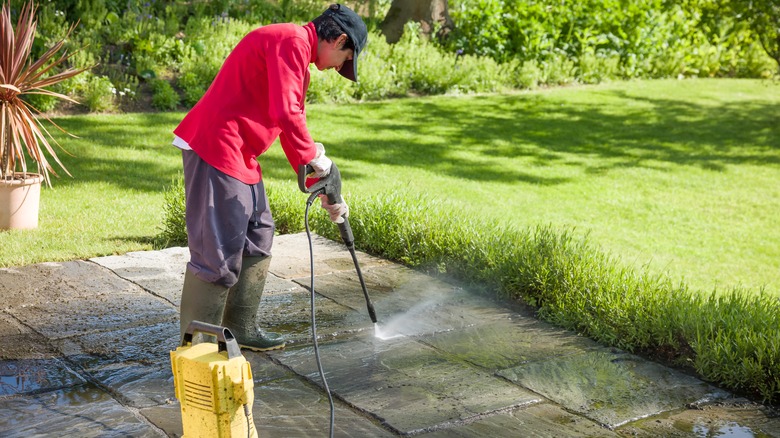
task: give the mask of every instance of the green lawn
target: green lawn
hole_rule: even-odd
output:
[[[771,293],[780,290],[780,212],[780,84],[750,80],[666,80],[562,88],[504,95],[433,97],[349,105],[308,105],[311,134],[323,144],[342,171],[347,199],[396,191],[440,199],[461,213],[519,227],[548,224],[590,234],[590,240],[627,263],[683,280],[697,290],[725,289],[738,284],[756,289],[764,285]],[[82,116],[60,118],[57,122],[82,138],[62,142],[77,158],[61,156],[75,177],[54,180],[54,189],[43,192],[40,230],[0,233],[1,266],[86,257],[151,248],[151,238],[157,233],[162,212],[162,191],[180,168],[180,154],[170,145],[171,131],[183,113]],[[277,182],[295,177],[278,146],[261,160],[266,178]]]

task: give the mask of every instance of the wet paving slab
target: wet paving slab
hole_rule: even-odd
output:
[[[59,349],[69,362],[79,367],[82,374],[108,391],[128,406],[136,408],[148,407],[171,402],[174,398],[173,380],[170,363],[170,351],[178,347],[179,327],[178,322],[170,322],[147,326],[142,326],[121,330],[97,333],[69,338],[58,342]]]
[[[515,367],[526,363],[575,354],[598,347],[597,343],[587,338],[577,336],[573,333],[525,316],[511,315],[482,324],[449,331],[431,333],[420,337],[421,341],[439,350],[448,352],[472,364],[494,371]]]
[[[444,437],[670,436],[677,437],[735,436],[780,437],[780,420],[773,409],[737,398],[692,377],[626,353],[603,347],[588,339],[536,320],[528,311],[482,296],[441,278],[435,278],[362,253],[357,255],[384,334],[404,336],[385,340],[376,337],[349,252],[342,245],[314,235],[317,325],[322,361],[335,400],[337,437],[421,436]],[[60,436],[182,436],[181,413],[174,392],[169,352],[178,346],[178,305],[188,252],[185,247],[165,250],[0,270],[0,436]],[[263,353],[243,352],[252,367],[255,389],[254,418],[261,436],[278,437],[327,436],[330,404],[321,384],[311,343],[308,243],[305,234],[276,236],[271,269],[258,319],[260,326],[284,333],[290,341],[286,350]]]
[[[8,398],[0,398],[0,433],[4,437],[24,438],[57,436],[62,437],[142,437],[161,436],[160,431],[143,418],[138,416],[99,388],[90,383],[28,396]]]
[[[44,359],[58,356],[58,352],[48,339],[34,331],[20,322],[10,314],[4,311],[0,311],[0,359],[4,360],[27,359]]]
[[[551,403],[540,403],[489,416],[466,424],[417,435],[424,438],[475,437],[508,438],[525,437],[549,438],[570,437],[619,437],[617,433],[604,428],[600,425],[583,417],[570,413],[559,406]]]
[[[491,299],[470,292],[460,287],[396,265],[378,265],[363,270],[363,276],[368,294],[376,312],[381,330],[389,336],[395,335],[418,336],[434,333],[452,331],[508,318],[515,313],[504,305]],[[315,287],[317,293],[364,315],[368,319],[367,304],[357,275],[353,272],[342,272],[317,277]]]
[[[540,402],[539,396],[499,378],[458,361],[422,344],[406,338],[389,341],[382,341],[366,334],[360,339],[320,344],[321,359],[331,391],[341,399],[381,421],[384,425],[401,434],[412,434],[454,425],[496,412]],[[273,359],[318,384],[320,380],[311,346],[272,354]]]
[[[315,389],[297,379],[275,381],[255,387],[256,398],[262,402],[255,404],[253,412],[261,436],[280,437],[301,437],[326,436],[329,429],[330,409],[328,401],[319,388]],[[374,421],[361,415],[341,402],[336,401],[334,428],[334,435],[340,437],[391,437],[395,435],[384,429]],[[291,406],[298,413],[294,416],[289,415]]]
[[[277,332],[283,333],[289,346],[311,342],[311,293],[298,284],[290,280],[281,279],[272,275],[271,287],[280,287],[262,295],[262,303],[257,316],[257,322],[259,326]],[[320,294],[315,294],[314,300],[316,323],[320,337],[329,338],[340,338],[361,330],[373,330],[371,322],[367,316],[361,315],[356,311]]]
[[[556,357],[526,364],[500,371],[498,375],[541,394],[570,411],[578,413],[612,429],[630,422],[693,404],[728,399],[731,395],[704,382],[677,371],[617,350],[603,348],[561,357]]]
[[[687,408],[667,412],[661,415],[637,421],[616,430],[623,436],[650,438],[660,436],[674,438],[697,437],[727,437],[746,438],[750,437],[761,438],[776,437],[780,436],[780,417],[777,412],[749,400],[738,398],[720,402],[700,405],[693,405]]]
[[[31,359],[3,360],[0,364],[0,397],[12,396],[21,394],[38,393],[78,385],[86,382],[70,365],[59,359],[53,358],[49,359]]]

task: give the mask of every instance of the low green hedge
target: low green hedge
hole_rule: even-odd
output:
[[[691,291],[683,284],[678,284],[621,266],[620,262],[598,250],[585,239],[576,238],[572,230],[557,230],[544,226],[528,229],[513,229],[484,223],[477,218],[459,217],[443,205],[431,199],[409,199],[401,193],[391,193],[380,197],[348,199],[351,211],[350,220],[358,249],[437,275],[442,274],[506,298],[517,299],[536,307],[540,318],[585,335],[607,345],[650,356],[674,365],[694,370],[703,378],[720,386],[768,403],[780,402],[780,300],[768,294],[734,290],[729,294],[705,294]],[[305,197],[290,183],[278,184],[271,182],[266,187],[278,229],[281,234],[303,231]],[[313,232],[335,240],[339,239],[338,231],[318,206],[310,213],[310,226]],[[182,205],[183,189],[181,184],[174,184],[166,204]],[[183,230],[165,229],[160,236],[186,235]],[[166,218],[164,224],[181,227],[184,221]],[[181,207],[167,207],[167,214],[182,215]]]

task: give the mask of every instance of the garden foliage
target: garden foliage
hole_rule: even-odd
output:
[[[517,60],[538,65],[559,64],[570,59],[574,68],[569,79],[588,82],[625,78],[652,78],[685,76],[704,77],[720,76],[737,77],[759,77],[771,74],[777,66],[772,64],[756,36],[736,12],[725,13],[718,7],[723,0],[688,1],[640,0],[628,2],[617,0],[514,1],[510,0],[456,0],[450,12],[457,26],[445,45],[451,50],[461,50],[466,53],[490,57],[500,62]]]
[[[596,83],[608,80],[632,78],[703,77],[774,77],[778,66],[764,49],[774,40],[759,39],[751,20],[740,19],[739,0],[706,0],[701,2],[654,0],[623,1],[617,0],[556,1],[450,0],[450,9],[456,28],[445,41],[429,41],[421,36],[417,25],[410,22],[402,40],[390,46],[376,29],[376,20],[366,19],[371,30],[358,85],[345,81],[330,72],[313,71],[309,100],[315,102],[331,101],[376,100],[395,96],[485,92],[574,83]],[[162,110],[180,107],[170,91],[153,85],[157,79],[169,82],[185,108],[193,105],[205,92],[228,53],[245,34],[257,26],[277,22],[305,22],[322,12],[323,3],[311,0],[267,0],[188,2],[169,0],[58,0],[40,3],[38,39],[34,51],[41,52],[65,33],[70,23],[80,20],[83,24],[68,42],[74,48],[87,46],[71,59],[77,67],[97,65],[90,76],[67,84],[67,91],[77,94],[90,111],[112,111],[118,108],[133,109],[135,100],[145,93],[158,95],[152,104]],[[376,5],[386,8],[389,2],[376,0]]]

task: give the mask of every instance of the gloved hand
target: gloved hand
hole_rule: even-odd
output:
[[[311,174],[306,176],[320,178],[327,176],[330,172],[332,162],[329,158],[325,156],[325,149],[323,144],[314,142],[317,149],[317,153],[315,157],[309,164],[315,171]]]
[[[329,215],[331,221],[337,224],[340,224],[344,222],[344,217],[349,217],[349,210],[348,205],[343,200],[342,203],[331,204],[328,199],[326,195],[323,194],[319,196],[321,203],[321,207],[327,211]]]

